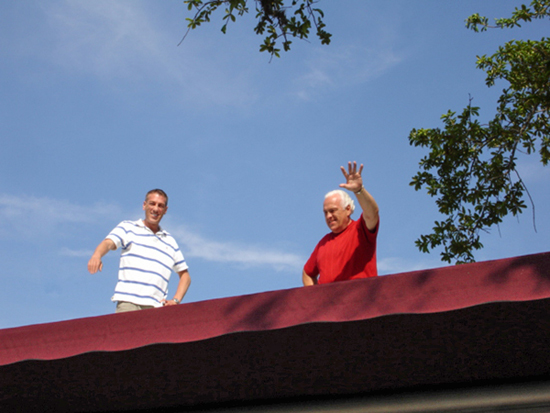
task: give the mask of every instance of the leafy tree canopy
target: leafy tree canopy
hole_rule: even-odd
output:
[[[313,26],[315,27],[316,33],[322,44],[330,44],[331,34],[325,31],[324,14],[322,10],[314,7],[320,0],[297,0],[287,1],[288,5],[282,0],[254,0],[257,22],[254,30],[256,34],[264,36],[264,40],[260,47],[260,52],[267,52],[273,56],[280,57],[280,49],[278,43],[281,39],[284,51],[289,51],[292,42],[291,38],[307,39]],[[223,18],[225,22],[222,27],[221,32],[226,33],[228,22],[235,22],[237,17],[249,12],[248,4],[253,0],[185,0],[189,11],[195,10],[194,18],[187,18],[188,28],[185,38],[191,29],[195,29],[203,23],[210,22],[211,15],[219,8],[224,7],[225,11]]]
[[[413,129],[409,136],[410,145],[429,149],[429,154],[420,160],[420,170],[412,179],[410,185],[419,190],[424,187],[430,196],[437,197],[436,204],[446,219],[435,222],[432,233],[420,236],[415,243],[421,251],[428,252],[437,247],[442,247],[441,261],[461,263],[474,261],[473,251],[481,249],[480,233],[500,223],[507,214],[518,215],[526,208],[526,197],[530,198],[529,193],[517,169],[516,161],[519,153],[538,156],[545,167],[550,159],[550,40],[543,37],[540,41],[532,40],[523,41],[513,40],[503,45],[491,56],[477,56],[477,67],[485,71],[487,87],[492,87],[497,80],[506,85],[497,103],[496,114],[486,125],[479,122],[479,108],[470,104],[459,114],[449,111],[442,116],[444,129]],[[529,6],[523,5],[515,10],[510,18],[497,19],[494,26],[490,26],[487,18],[475,14],[466,19],[466,26],[479,33],[490,28],[507,28],[520,27],[521,23],[550,17],[550,0],[533,0]]]

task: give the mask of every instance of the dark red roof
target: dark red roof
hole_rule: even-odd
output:
[[[130,410],[255,403],[271,400],[373,394],[379,392],[454,385],[546,379],[550,372],[550,253],[391,275],[368,279],[198,302],[171,307],[0,330],[0,411],[91,411]]]

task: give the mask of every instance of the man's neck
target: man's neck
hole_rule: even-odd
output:
[[[142,220],[143,224],[148,228],[154,233],[157,233],[159,231],[160,227],[159,225],[156,225],[145,222],[145,220]]]
[[[333,234],[337,235],[344,232],[349,226],[353,221],[350,217],[346,225],[341,231],[337,232],[333,232]]]

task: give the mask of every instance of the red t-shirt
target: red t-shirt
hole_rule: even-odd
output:
[[[362,216],[356,221],[352,221],[345,230],[338,234],[330,233],[324,236],[317,245],[304,267],[305,273],[312,277],[319,275],[319,284],[377,276],[376,255],[376,240],[379,226],[379,222],[373,232],[369,231]]]

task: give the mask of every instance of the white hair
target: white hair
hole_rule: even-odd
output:
[[[334,195],[340,195],[341,205],[343,209],[346,209],[348,205],[350,206],[350,210],[352,214],[353,213],[355,208],[354,202],[353,200],[346,191],[342,190],[334,190],[329,192],[325,195],[325,199]]]

